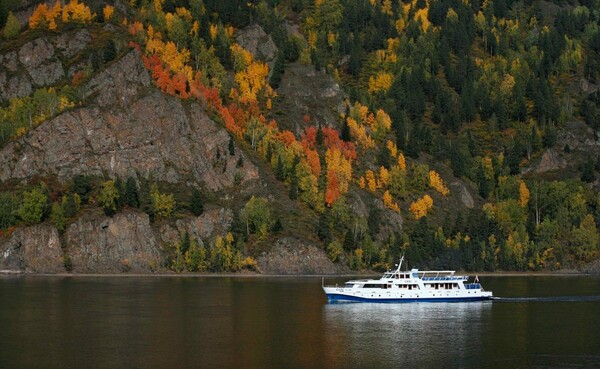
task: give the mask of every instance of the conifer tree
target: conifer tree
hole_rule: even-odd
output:
[[[316,233],[319,238],[323,243],[327,245],[328,244],[332,241],[333,237],[329,224],[326,213],[324,211],[320,216],[317,224]]]
[[[78,211],[78,207],[76,199],[77,194],[75,194],[69,193],[63,197],[63,204],[62,204],[64,211],[64,215],[68,218],[73,217],[77,212]]]
[[[581,180],[584,182],[590,183],[595,181],[596,177],[596,175],[594,169],[594,163],[593,159],[589,158],[583,166],[583,167],[581,175]]]
[[[181,242],[180,249],[181,253],[184,255],[188,250],[190,246],[190,236],[188,231],[185,231],[184,236]]]
[[[281,181],[285,179],[284,175],[284,171],[283,162],[281,156],[278,156],[276,170],[276,178]]]
[[[204,209],[203,200],[202,201],[202,196],[199,190],[195,188],[195,189],[192,190],[192,193],[190,201],[190,210],[194,215],[199,216],[203,213]]]
[[[115,42],[111,39],[110,39],[105,46],[103,50],[103,59],[104,63],[107,63],[115,59],[117,55],[117,51]]]
[[[229,140],[228,147],[229,153],[231,156],[235,155],[235,146],[233,138],[234,137],[230,135]]]
[[[125,185],[125,189],[124,196],[125,204],[131,207],[139,208],[140,204],[138,190],[137,185],[133,177],[129,176],[126,181]]]
[[[11,11],[10,13],[9,11],[6,21],[3,32],[5,38],[9,38],[8,39],[16,37],[19,34],[20,30],[20,25],[18,20]]]

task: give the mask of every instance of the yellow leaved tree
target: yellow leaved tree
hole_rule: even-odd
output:
[[[415,219],[419,219],[427,215],[428,211],[433,207],[433,199],[429,195],[425,194],[423,197],[410,204],[409,211],[414,215]]]

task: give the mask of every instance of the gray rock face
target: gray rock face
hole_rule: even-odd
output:
[[[17,52],[15,51],[11,51],[13,52],[10,52],[5,55],[4,56],[1,64],[10,72],[16,72],[17,70]]]
[[[280,274],[284,275],[307,274],[331,274],[348,272],[346,267],[333,264],[328,258],[324,251],[307,241],[289,237],[285,237],[278,240],[269,254],[264,254],[257,260],[260,271],[266,274]]]
[[[132,51],[126,55],[114,65],[100,73],[90,80],[86,87],[86,97],[93,95],[97,95],[95,102],[101,107],[110,107],[117,106],[124,109],[128,109],[137,97],[141,89],[151,85],[151,79],[144,66],[141,62],[140,57],[137,51]]]
[[[62,249],[58,232],[53,226],[41,224],[17,229],[12,234],[9,239],[4,242],[0,241],[0,270],[23,271],[27,272],[48,273],[56,273],[65,271],[64,266]]]
[[[89,33],[86,29],[82,29],[77,32],[74,36],[70,34],[62,34],[57,38],[56,42],[56,46],[62,53],[65,57],[70,58],[74,56],[81,51],[85,49],[88,44],[91,40],[91,37]]]
[[[34,83],[38,86],[49,86],[63,78],[65,74],[62,64],[59,60],[55,60],[48,63],[35,68],[29,69],[29,73]]]
[[[254,24],[239,31],[236,38],[238,44],[246,49],[252,54],[255,59],[265,62],[269,65],[269,78],[272,74],[273,69],[277,56],[278,50],[270,35],[267,35],[259,24]]]
[[[451,187],[453,192],[455,192],[459,195],[460,199],[460,200],[464,206],[470,209],[471,209],[475,206],[474,200],[471,194],[464,184],[460,181],[456,181],[452,183],[451,182],[450,187]]]
[[[22,97],[30,95],[33,93],[33,88],[31,82],[27,77],[23,76],[14,76],[11,78],[7,77],[11,75],[4,72],[0,72],[0,100],[7,100],[14,97]]]
[[[336,126],[340,115],[345,112],[346,106],[344,102],[346,96],[332,77],[322,72],[315,71],[314,67],[295,63],[287,64],[279,89],[277,90],[279,97],[274,104],[273,111],[281,110],[284,114],[278,118],[278,123],[284,128],[299,134],[304,131],[303,116],[307,115],[311,117],[311,124],[320,123],[327,126]]]
[[[532,170],[536,173],[544,173],[549,171],[558,170],[567,167],[567,161],[563,158],[553,149],[547,149],[542,155],[539,163],[535,167],[527,168]],[[526,169],[524,172],[530,171]]]
[[[59,58],[53,45],[54,39],[43,37],[34,40],[25,44],[17,51],[10,51],[3,55],[0,55],[0,103],[5,102],[14,97],[24,97],[32,94],[34,89],[33,86],[42,87],[50,86],[63,78],[65,74],[63,63]],[[60,37],[76,40],[80,40],[84,36],[79,36],[81,30],[74,39],[71,34],[66,34]],[[70,41],[70,45],[76,41]],[[87,33],[89,40],[89,33]]]
[[[18,53],[19,61],[29,70],[36,68],[54,56],[54,47],[44,38],[40,38],[23,45],[20,49]]]
[[[568,145],[573,150],[579,150],[589,154],[596,154],[600,153],[600,140],[597,140],[593,129],[581,121],[570,121],[565,123],[564,128],[558,131],[557,140],[557,147],[562,148]]]
[[[70,225],[66,230],[65,237],[68,253],[71,259],[74,272],[93,273],[143,272],[156,270],[161,267],[162,260],[160,250],[151,227],[147,214],[134,212],[117,213],[113,218],[80,218],[77,222]]]
[[[164,244],[172,245],[179,241],[184,233],[188,232],[190,238],[195,240],[200,244],[204,244],[204,240],[208,241],[218,235],[224,236],[230,228],[233,221],[233,213],[231,209],[222,208],[206,210],[202,215],[197,217],[181,219],[177,220],[174,225],[170,224],[165,224],[161,226],[159,233],[159,237]]]
[[[184,181],[203,183],[211,190],[217,190],[233,184],[237,176],[243,181],[258,178],[257,168],[247,159],[241,168],[236,165],[243,154],[238,148],[233,156],[228,152],[229,134],[212,121],[198,104],[194,103],[184,106],[179,99],[166,96],[154,89],[148,91],[150,79],[142,64],[137,51],[133,50],[108,70],[91,80],[88,86],[89,95],[96,96],[96,104],[66,112],[39,126],[19,140],[10,143],[0,150],[0,180],[19,179],[26,180],[32,176],[57,174],[60,180],[66,180],[78,174],[106,174],[123,177],[140,175],[172,183]]]
[[[33,94],[34,88],[47,87],[54,85],[65,77],[67,67],[71,71],[76,65],[79,71],[89,64],[89,57],[81,54],[91,43],[91,36],[88,30],[80,29],[58,35],[53,34],[30,41],[16,50],[9,51],[5,54],[0,54],[0,103],[6,102],[13,97],[21,97]],[[72,76],[73,72],[68,75]]]
[[[202,216],[180,219],[171,224],[167,223],[153,228],[147,214],[129,210],[111,217],[100,215],[98,209],[86,210],[78,220],[68,226],[62,238],[62,246],[58,231],[51,224],[42,224],[17,229],[11,235],[0,238],[0,271],[7,272],[50,273],[65,273],[65,260],[70,260],[74,273],[110,273],[133,272],[141,273],[163,271],[166,260],[163,251],[163,246],[178,243],[186,230],[199,242],[213,238],[217,235],[224,235],[232,222],[233,214],[229,208],[207,210]]]

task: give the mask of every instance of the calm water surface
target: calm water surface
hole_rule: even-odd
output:
[[[256,278],[56,277],[0,277],[0,368],[401,368],[600,368],[600,277],[578,276],[537,277],[481,277],[485,288],[510,299],[482,303],[328,304],[320,288],[321,278]],[[327,282],[343,282],[343,279],[331,279]]]

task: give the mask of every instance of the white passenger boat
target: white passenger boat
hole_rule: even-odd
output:
[[[342,286],[322,286],[329,302],[376,302],[389,303],[422,301],[427,302],[454,302],[477,301],[492,299],[493,295],[491,291],[485,291],[476,277],[474,283],[467,283],[469,276],[455,275],[455,271],[421,271],[414,269],[407,271],[400,271],[404,258],[402,257],[396,270],[386,272],[380,279],[365,279],[348,281]]]

